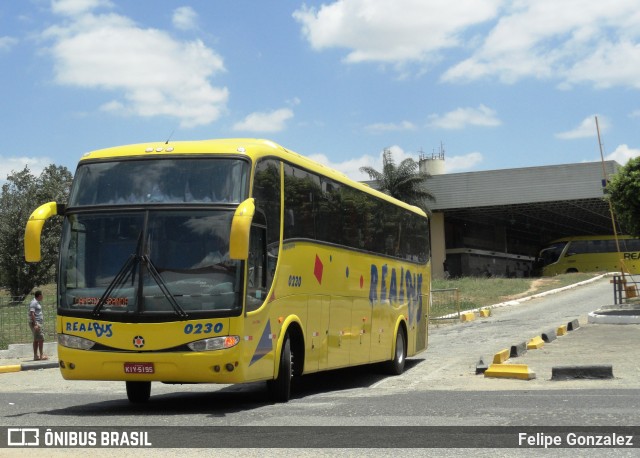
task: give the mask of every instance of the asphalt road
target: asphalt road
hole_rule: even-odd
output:
[[[176,434],[189,439],[190,443],[180,443],[181,448],[197,445],[198,437],[185,434],[196,426],[236,428],[242,447],[266,446],[255,437],[240,428],[299,427],[319,427],[315,435],[303,429],[299,437],[310,446],[318,446],[311,438],[329,441],[324,446],[344,447],[344,438],[339,437],[340,426],[360,426],[373,428],[366,433],[354,430],[354,438],[369,434],[372,446],[397,437],[395,426],[419,434],[415,427],[425,427],[424,434],[434,427],[480,427],[501,428],[511,426],[533,431],[535,427],[581,427],[622,428],[640,424],[640,325],[588,325],[586,314],[611,302],[612,288],[606,278],[593,283],[513,306],[495,309],[492,316],[467,323],[433,326],[430,330],[429,349],[418,357],[408,360],[405,373],[397,377],[385,377],[369,366],[309,375],[297,381],[293,398],[288,404],[274,404],[268,401],[264,383],[232,386],[153,384],[151,402],[141,406],[128,404],[122,382],[75,382],[63,380],[56,369],[0,374],[0,423],[6,427],[92,427],[123,426],[137,428],[168,425],[161,440],[180,440]],[[529,381],[486,377],[474,373],[480,356],[490,363],[494,353],[578,318],[580,328],[508,362],[528,365],[537,377]],[[551,381],[553,366],[610,364],[613,368],[614,379]],[[464,446],[466,437],[451,436],[451,447]],[[317,455],[331,454],[329,449],[315,449]],[[454,448],[448,456],[459,456]],[[383,444],[379,456],[387,452]],[[354,456],[365,456],[354,449]],[[473,454],[483,454],[478,448]]]

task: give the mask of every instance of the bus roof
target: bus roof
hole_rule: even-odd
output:
[[[342,173],[309,158],[287,149],[272,141],[264,139],[244,138],[230,138],[193,141],[154,142],[125,145],[92,151],[84,154],[79,163],[96,160],[141,157],[154,157],[188,155],[200,155],[231,154],[245,156],[254,161],[262,157],[274,156],[370,194],[421,215],[426,216],[423,210],[417,207],[398,200],[367,185],[351,179]]]
[[[613,235],[589,235],[587,236],[568,236],[553,240],[549,244],[564,242],[574,241],[589,240],[612,240],[617,237]],[[620,239],[632,239],[633,237],[626,235],[618,235],[617,238]]]

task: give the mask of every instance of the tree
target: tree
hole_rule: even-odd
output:
[[[428,173],[420,171],[418,163],[410,158],[404,159],[397,167],[394,161],[390,150],[385,148],[383,155],[383,166],[382,173],[371,167],[361,167],[360,171],[368,174],[370,178],[376,181],[379,190],[395,198],[428,211],[427,201],[434,201],[435,197],[425,188],[425,182],[430,176]]]
[[[640,236],[640,157],[633,158],[615,174],[607,185],[606,190],[608,197],[617,220],[627,235]]]
[[[36,178],[26,166],[21,172],[12,172],[2,186],[2,192],[0,196],[0,277],[12,296],[23,298],[36,286],[54,282],[61,231],[61,218],[52,218],[44,226],[41,243],[42,259],[41,263],[26,263],[24,259],[24,235],[26,224],[31,213],[41,204],[51,201],[67,202],[72,176],[67,167],[50,165]]]

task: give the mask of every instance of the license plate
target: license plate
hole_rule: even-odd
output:
[[[127,374],[154,374],[154,364],[149,362],[150,363],[140,363],[124,362],[124,372]]]

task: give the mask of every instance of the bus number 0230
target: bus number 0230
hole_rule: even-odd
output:
[[[218,333],[222,331],[223,327],[223,323],[206,323],[202,324],[201,322],[196,324],[187,324],[184,329],[184,334],[208,334],[212,332]]]

